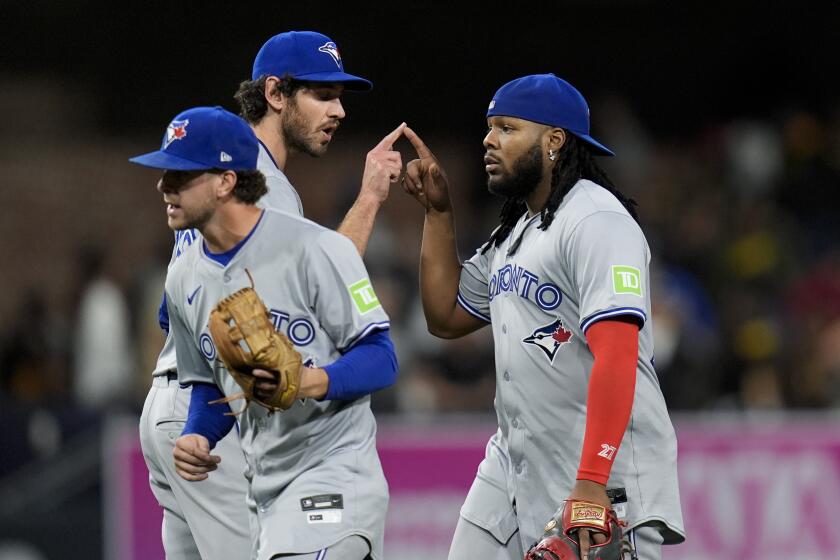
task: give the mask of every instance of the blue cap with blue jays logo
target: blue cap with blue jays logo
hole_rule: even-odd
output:
[[[335,82],[344,84],[345,89],[353,91],[369,91],[373,84],[368,80],[344,72],[343,62],[336,44],[328,37],[320,33],[311,31],[289,31],[277,35],[271,38],[262,46],[255,59],[252,72],[252,79],[256,80],[263,76],[274,76],[281,78],[287,75],[297,80],[317,82]]]
[[[167,127],[160,150],[132,158],[128,161],[152,168],[183,171],[215,169],[238,170],[256,170],[259,149],[258,140],[250,126],[238,116],[220,107],[198,107],[187,110],[177,115]]]
[[[504,85],[497,91],[489,105],[487,116],[510,116],[565,129],[587,143],[597,155],[615,155],[611,150],[590,136],[590,117],[588,105],[581,93],[565,80],[550,74],[531,75],[516,79]]]

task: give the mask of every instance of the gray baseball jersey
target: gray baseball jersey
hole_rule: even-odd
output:
[[[565,197],[547,231],[539,230],[540,216],[522,217],[506,240],[482,255],[480,251],[463,265],[457,300],[468,312],[492,324],[497,375],[495,406],[500,428],[488,443],[487,452],[461,514],[506,543],[518,526],[526,550],[542,533],[544,524],[569,495],[577,473],[585,429],[588,382],[594,359],[585,339],[585,330],[597,321],[618,316],[634,316],[643,326],[639,333],[639,355],[634,400],[630,421],[612,466],[608,488],[624,488],[628,496],[625,518],[630,527],[648,523],[659,527],[666,543],[682,542],[684,533],[677,481],[677,442],[653,365],[653,345],[648,267],[651,253],[640,228],[613,194],[588,180],[580,180]],[[521,245],[511,257],[507,251],[521,237]]]
[[[294,213],[303,216],[302,204],[299,195],[283,172],[276,165],[273,158],[263,143],[260,141],[257,164],[257,168],[262,172],[266,179],[268,191],[258,202],[258,207]],[[174,342],[168,334],[153,373],[154,376],[163,375],[168,371],[176,369],[176,359]],[[170,266],[181,253],[198,238],[199,234],[195,229],[176,231],[175,238],[175,244],[170,262]]]
[[[207,326],[210,312],[220,299],[250,284],[246,270],[252,275],[256,291],[268,307],[277,329],[287,335],[308,365],[323,366],[333,362],[368,333],[390,327],[388,318],[377,299],[361,259],[350,239],[303,218],[286,213],[266,210],[252,233],[226,267],[208,257],[201,242],[192,244],[171,268],[166,285],[172,332],[176,343],[179,380],[183,383],[216,383],[227,396],[242,391],[220,363]],[[265,560],[278,553],[302,553],[325,548],[351,534],[363,535],[371,544],[374,558],[381,558],[388,495],[387,486],[375,447],[376,424],[370,408],[369,395],[353,401],[302,400],[283,413],[272,414],[255,404],[238,417],[242,445],[246,456],[249,493],[259,537],[258,559]]]
[[[180,388],[177,380],[166,374],[177,367],[174,339],[169,334],[153,371],[154,379],[145,403],[140,421],[141,444],[150,476],[150,485],[164,512],[162,539],[168,560],[208,560],[246,557],[251,548],[249,513],[246,503],[247,481],[244,476],[246,466],[237,433],[233,430],[216,445],[215,452],[223,457],[222,463],[209,480],[198,483],[185,481],[175,472],[172,454],[174,443],[184,426],[191,395],[191,387]],[[277,167],[265,147],[261,143],[257,165],[266,178],[268,192],[259,202],[263,206],[300,214],[302,209],[299,196],[286,177]],[[169,268],[182,253],[200,237],[194,229],[176,232],[176,241]]]

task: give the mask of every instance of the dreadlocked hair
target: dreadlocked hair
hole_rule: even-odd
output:
[[[540,222],[539,229],[546,231],[553,221],[555,213],[566,195],[580,179],[590,180],[613,194],[625,208],[633,219],[638,223],[638,216],[635,209],[636,201],[623,195],[615,186],[601,167],[595,162],[591,150],[573,134],[567,133],[565,142],[559,153],[559,157],[552,170],[550,193],[547,202],[540,212]],[[520,198],[508,198],[504,204],[500,213],[501,223],[484,246],[481,253],[486,253],[491,246],[499,246],[508,236],[526,209],[525,201]],[[521,243],[521,235],[509,249],[508,255],[515,254]]]
[[[526,203],[520,198],[508,198],[503,205],[500,213],[501,223],[493,233],[482,249],[481,254],[486,253],[492,245],[498,247],[509,235],[517,221],[526,209]]]

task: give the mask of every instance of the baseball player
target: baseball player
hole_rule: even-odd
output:
[[[589,135],[589,109],[582,95],[567,82],[551,74],[524,76],[499,88],[489,105],[484,159],[489,191],[505,198],[499,226],[472,258],[460,264],[456,251],[453,211],[444,170],[414,131],[404,130],[420,157],[408,164],[404,187],[426,209],[421,258],[421,294],[429,331],[443,338],[457,338],[489,324],[493,330],[497,376],[496,408],[499,428],[486,447],[486,454],[463,506],[448,558],[520,559],[530,550],[528,558],[618,558],[620,545],[640,559],[660,559],[662,545],[684,541],[676,468],[677,443],[654,368],[648,265],[651,255],[631,202],[621,196],[592,157],[614,154]],[[560,534],[531,549],[545,534]]]
[[[388,334],[389,320],[379,303],[358,252],[348,238],[293,214],[258,208],[255,203],[267,191],[263,175],[257,171],[258,139],[243,120],[219,108],[197,108],[182,113],[176,119],[189,119],[192,130],[177,143],[132,159],[136,163],[165,170],[157,186],[166,203],[169,226],[174,229],[196,228],[202,236],[186,248],[170,269],[165,283],[171,330],[176,346],[179,382],[194,385],[193,396],[201,387],[218,386],[227,398],[242,391],[220,363],[208,327],[209,314],[221,299],[252,283],[269,310],[276,329],[287,336],[301,355],[299,398],[290,409],[277,414],[251,405],[236,418],[247,467],[249,517],[255,540],[251,557],[264,560],[280,557],[319,559],[326,557],[353,559],[381,558],[385,513],[389,496],[375,446],[375,422],[369,406],[370,393],[394,383],[397,361]],[[184,433],[178,440],[174,454],[177,471],[188,481],[211,480],[221,458],[208,452],[232,427],[233,417],[211,413],[192,398]]]
[[[323,156],[345,113],[339,97],[346,90],[367,90],[372,86],[368,80],[343,72],[343,62],[333,41],[320,33],[304,31],[282,33],[267,40],[256,57],[251,80],[244,82],[236,96],[243,114],[251,124],[259,140],[258,167],[265,176],[269,192],[256,203],[260,206],[302,215],[300,198],[283,172],[288,157],[296,153]],[[168,560],[180,560],[245,558],[250,552],[251,544],[245,500],[247,482],[243,475],[245,464],[236,432],[232,432],[218,442],[215,451],[225,458],[212,477],[200,484],[186,482],[176,474],[172,457],[175,442],[184,428],[193,388],[179,386],[174,339],[167,336],[142,413],[140,425],[141,443],[150,476],[150,486],[164,512],[162,539]],[[363,252],[372,229],[375,215],[388,193],[391,179],[401,168],[399,154],[390,148],[400,132],[399,128],[368,153],[359,196],[339,229]],[[175,119],[167,129],[163,145],[177,145],[195,126],[186,119]],[[176,230],[176,241],[170,265],[200,236],[195,229]],[[197,401],[202,404],[221,396],[217,387],[200,386]],[[168,314],[164,299],[160,316],[162,327],[168,331]],[[222,414],[221,407],[209,408],[207,413]]]

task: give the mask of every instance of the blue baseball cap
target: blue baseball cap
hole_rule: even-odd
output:
[[[289,31],[277,35],[269,39],[261,48],[255,58],[252,73],[252,79],[256,80],[263,76],[276,76],[281,78],[287,75],[299,80],[317,82],[336,82],[344,84],[345,89],[352,91],[367,91],[373,88],[371,81],[344,72],[343,62],[336,44],[328,37],[320,33],[311,31]]]
[[[238,116],[220,107],[215,107],[198,107],[187,110],[177,115],[167,127],[160,150],[131,158],[131,162],[152,168],[183,171],[212,169],[241,170],[257,170],[258,140],[250,126]]]
[[[588,105],[581,93],[569,83],[553,74],[531,75],[516,79],[504,85],[497,91],[489,105],[487,116],[510,116],[565,129],[587,143],[599,155],[615,156],[614,152],[590,136],[590,115]]]

